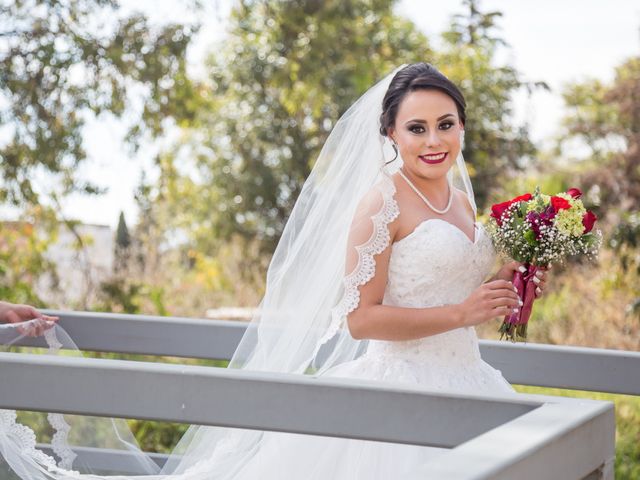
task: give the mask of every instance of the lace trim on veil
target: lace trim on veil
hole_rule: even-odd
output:
[[[370,281],[375,273],[376,262],[373,256],[380,253],[389,246],[390,236],[388,225],[397,218],[400,212],[394,196],[396,191],[392,178],[383,172],[383,179],[377,187],[382,195],[383,203],[379,211],[372,215],[373,231],[371,237],[363,244],[355,247],[358,254],[358,260],[355,269],[343,278],[343,293],[340,300],[331,311],[331,322],[325,335],[320,339],[319,346],[330,340],[346,322],[346,316],[358,307],[360,300],[360,294],[359,287]]]
[[[47,416],[48,421],[55,432],[52,437],[51,444],[52,450],[60,459],[59,467],[70,470],[77,455],[73,452],[68,443],[68,435],[71,428],[64,418],[63,414],[55,413],[49,413]],[[49,348],[49,353],[56,354],[63,345],[58,339],[53,328],[46,331],[44,335],[46,341]]]
[[[15,410],[0,410],[0,434],[4,434],[10,439],[14,441],[20,451],[24,454],[51,471],[60,468],[70,470],[77,455],[73,452],[68,443],[69,425],[64,418],[63,414],[55,413],[49,413],[46,418],[54,431],[51,441],[51,447],[54,454],[61,459],[58,465],[55,459],[36,448],[37,440],[35,432],[30,428],[17,422],[17,414]],[[50,354],[56,354],[62,345],[58,339],[53,328],[45,331],[44,335]]]
[[[50,456],[41,451],[36,448],[36,436],[33,430],[21,424],[16,421],[17,416],[15,411],[11,410],[0,410],[0,432],[12,440],[21,453],[33,459],[45,467],[52,468],[56,466],[55,460]]]

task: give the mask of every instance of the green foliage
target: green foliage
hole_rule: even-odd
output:
[[[622,266],[625,271],[631,270],[635,268],[637,273],[640,274],[640,267],[638,255],[638,249],[640,246],[640,212],[634,212],[634,213],[626,215],[623,221],[617,225],[609,240],[609,245],[618,255]]]
[[[512,125],[510,96],[517,88],[532,86],[521,81],[513,68],[493,66],[496,44],[501,42],[493,36],[495,12],[480,13],[475,2],[468,2],[469,15],[457,17],[444,38],[448,41],[443,52],[432,52],[427,38],[417,32],[412,23],[392,15],[392,1],[365,2],[361,0],[344,2],[241,2],[232,15],[232,24],[224,48],[214,52],[209,60],[211,94],[206,96],[211,103],[201,110],[186,140],[159,160],[163,173],[160,188],[166,211],[170,212],[167,227],[184,232],[195,250],[212,253],[225,241],[257,238],[264,253],[272,252],[303,184],[324,142],[338,118],[365,89],[398,64],[419,61],[432,61],[462,87],[468,99],[470,117],[467,126],[465,154],[475,181],[478,204],[484,206],[489,192],[514,170],[522,167],[535,152],[525,128]]]
[[[197,94],[186,74],[185,52],[194,30],[190,27],[177,24],[168,25],[162,28],[152,28],[145,17],[139,14],[122,17],[116,0],[81,0],[70,2],[32,0],[16,2],[5,2],[0,9],[0,32],[4,45],[0,55],[0,96],[5,100],[0,108],[0,119],[10,139],[0,147],[0,170],[3,180],[0,186],[0,202],[8,201],[17,204],[25,200],[36,204],[38,196],[31,179],[35,170],[61,179],[63,192],[78,191],[95,194],[100,190],[97,186],[82,182],[76,175],[77,165],[87,157],[83,147],[82,129],[88,116],[108,112],[117,116],[136,114],[128,107],[130,91],[135,88],[136,98],[141,104],[141,111],[127,136],[133,145],[144,131],[158,136],[166,119],[172,117],[179,121],[193,117]]]
[[[640,211],[635,211],[630,214],[626,213],[622,215],[621,221],[615,227],[609,239],[609,246],[615,253],[621,269],[617,274],[619,283],[626,285],[627,289],[630,290],[635,297],[626,307],[627,312],[639,319],[640,317]]]
[[[183,424],[137,420],[130,420],[129,425],[142,450],[152,452],[169,453],[175,446],[186,431],[189,425]]]
[[[433,54],[428,41],[411,22],[392,14],[393,0],[309,1],[297,2],[281,1],[241,1],[231,14],[231,23],[224,47],[215,49],[208,62],[207,105],[200,110],[187,139],[160,161],[166,175],[158,186],[171,214],[172,227],[187,233],[195,250],[212,254],[224,242],[234,238],[259,240],[262,253],[272,252],[303,184],[336,120],[368,87],[399,64],[431,59]]]
[[[131,246],[132,242],[127,225],[126,224],[123,211],[121,212],[119,218],[115,237],[114,258],[114,271],[117,273],[121,273],[128,268],[131,252]]]
[[[453,15],[451,25],[449,30],[443,34],[444,39],[449,43],[453,45],[462,45],[479,46],[483,48],[493,49],[498,45],[506,45],[506,42],[502,39],[493,35],[496,25],[496,20],[500,17],[502,17],[502,13],[498,11],[486,12],[481,12],[479,6],[479,0],[463,0],[463,4],[467,11],[467,15],[459,14]]]
[[[117,248],[126,249],[131,245],[131,240],[127,225],[124,217],[124,213],[122,211],[120,214],[116,232],[116,244]]]
[[[25,303],[38,305],[42,304],[35,290],[36,282],[41,275],[50,274],[55,286],[56,276],[54,265],[44,256],[48,247],[55,238],[57,233],[57,225],[52,211],[41,207],[33,207],[25,212],[21,220],[14,222],[0,222],[0,299],[15,303]]]
[[[95,309],[99,311],[128,313],[132,314],[136,313],[140,313],[140,294],[143,287],[137,282],[131,282],[118,277],[101,283],[101,291],[103,300],[100,304],[95,306]]]
[[[528,230],[525,234],[524,237],[528,244],[535,247],[536,246],[538,242],[536,241],[534,232],[532,230]]]
[[[564,118],[566,133],[558,142],[558,149],[563,152],[569,150],[576,140],[584,143],[590,149],[587,157],[581,160],[582,170],[577,177],[577,182],[582,185],[593,202],[600,206],[596,211],[601,220],[610,224],[611,234],[607,243],[614,252],[622,271],[616,273],[619,283],[629,285],[636,298],[627,306],[628,312],[640,316],[640,232],[639,222],[640,212],[640,134],[640,57],[631,57],[616,69],[615,79],[608,85],[596,80],[569,85],[564,92],[564,99],[570,113]]]
[[[580,141],[588,147],[590,153],[582,160],[587,166],[577,179],[597,198],[599,204],[608,205],[605,214],[614,217],[621,211],[637,210],[640,203],[640,114],[640,57],[633,57],[622,63],[616,70],[615,80],[608,85],[596,80],[589,80],[568,86],[563,93],[568,112],[563,121],[566,130],[558,141],[558,150],[569,156],[576,141]]]
[[[463,153],[473,180],[477,206],[481,210],[487,206],[490,192],[505,193],[502,189],[506,179],[534,163],[536,149],[529,137],[527,124],[514,125],[511,96],[520,89],[525,87],[529,92],[538,88],[550,88],[543,82],[527,82],[521,79],[516,69],[507,65],[494,65],[497,45],[507,45],[504,41],[493,33],[497,29],[496,20],[501,16],[500,12],[480,12],[478,0],[466,0],[464,4],[468,10],[466,14],[454,16],[450,28],[443,35],[445,42],[444,50],[438,53],[436,63],[448,77],[461,87],[467,102],[467,123],[465,127],[465,145]]]

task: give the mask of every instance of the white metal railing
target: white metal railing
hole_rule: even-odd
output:
[[[317,377],[158,363],[5,353],[0,355],[0,376],[13,389],[0,389],[0,408],[148,419],[322,435],[451,448],[450,452],[428,467],[419,478],[479,479],[484,478],[613,478],[615,423],[613,403],[536,395],[508,397],[487,395],[455,395],[424,391],[410,386],[392,387],[364,380]],[[247,325],[235,322],[78,312],[51,312],[61,316],[61,323],[81,349],[190,357],[229,359]],[[640,394],[640,354],[632,352],[481,341],[482,357],[501,371],[513,383]],[[91,456],[96,464],[123,453],[87,449],[79,454]],[[39,340],[25,339],[24,345],[38,345]],[[286,405],[277,400],[284,394],[289,400]],[[294,412],[287,405],[296,405]]]
[[[90,312],[67,312],[50,310],[46,313],[61,316],[60,324],[70,335],[81,350],[227,360],[231,358],[246,328],[246,322],[140,315],[113,314]],[[635,395],[640,395],[640,352],[605,349],[483,340],[479,340],[482,359],[501,371],[509,382],[519,384]],[[42,338],[26,338],[20,345],[46,346]]]

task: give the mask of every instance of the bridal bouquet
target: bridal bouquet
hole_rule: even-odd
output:
[[[518,311],[506,316],[499,330],[501,337],[505,336],[513,341],[520,339],[526,340],[527,332],[527,323],[531,314],[535,293],[536,285],[533,280],[538,267],[546,268],[555,263],[561,263],[569,256],[584,255],[591,260],[596,256],[602,242],[601,230],[593,230],[597,217],[593,212],[586,210],[580,198],[582,194],[579,189],[573,188],[553,196],[542,194],[537,186],[533,195],[529,193],[517,197],[511,200],[493,205],[489,228],[496,250],[524,264],[524,271],[515,271],[513,279],[513,283],[523,304]]]

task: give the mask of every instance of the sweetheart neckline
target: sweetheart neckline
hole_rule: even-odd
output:
[[[479,238],[481,230],[479,221],[474,222],[474,239],[473,241],[458,227],[452,223],[442,219],[436,218],[430,218],[424,220],[417,225],[410,233],[401,239],[397,241],[392,243],[392,247],[395,245],[400,243],[412,236],[424,225],[432,221],[439,221],[448,225],[459,232],[466,240],[470,244],[474,246],[477,245]]]

